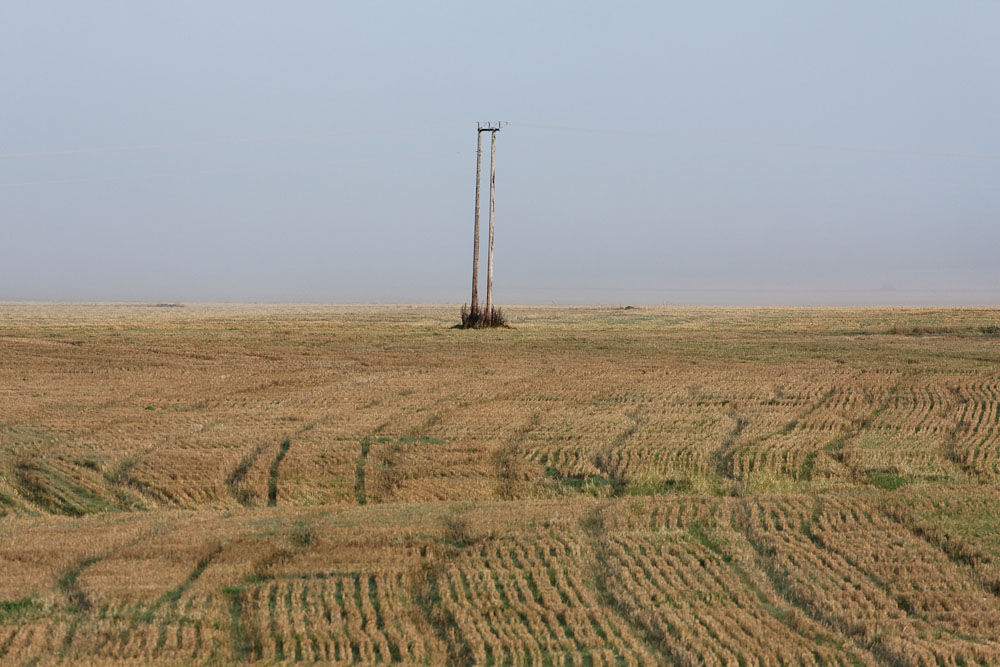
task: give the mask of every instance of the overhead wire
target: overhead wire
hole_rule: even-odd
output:
[[[0,159],[4,160],[106,153],[117,153],[172,149],[197,148],[219,146],[305,141],[350,136],[360,136],[401,133],[456,128],[459,124],[440,124],[436,125],[366,128],[292,135],[280,135],[177,142],[95,147],[41,151],[16,152],[0,154]]]
[[[681,134],[654,130],[592,127],[515,121],[504,124],[513,127],[612,136],[657,138],[662,140],[787,149],[884,154],[917,157],[970,159],[979,160],[1000,160],[1000,154],[919,150],[902,148],[798,142]],[[466,127],[464,123],[375,127],[298,134],[261,136],[221,139],[63,149],[55,150],[0,153],[0,160],[9,160],[109,153],[117,153],[290,142],[304,142],[352,136],[369,136],[428,131]],[[256,171],[261,168],[206,169],[164,172],[140,176],[136,175],[55,179],[0,183],[0,188],[27,186],[96,182],[141,181],[191,174],[214,174]],[[298,163],[270,168],[280,170],[336,164],[344,160],[326,162]]]
[[[1000,287],[994,288],[930,288],[926,289],[914,288],[758,288],[733,287],[711,288],[653,287],[641,287],[561,286],[515,285],[504,288],[510,291],[561,291],[584,292],[612,292],[635,293],[639,292],[660,293],[802,293],[877,293],[881,294],[902,293],[976,293],[993,294],[1000,293]]]
[[[1000,160],[1000,154],[921,150],[904,148],[781,141],[681,134],[664,132],[655,130],[634,130],[520,122],[510,122],[509,126],[525,128],[616,136],[645,137],[699,143],[706,143],[792,149],[886,154],[919,157],[950,158],[988,160]]]
[[[993,160],[1000,160],[1000,154],[927,150],[892,147],[836,144],[684,134],[646,129],[606,128],[515,121],[504,124],[514,127],[616,136],[648,137],[679,141],[811,150],[896,154],[909,156]],[[279,135],[127,145],[0,153],[0,160],[107,153],[114,153],[236,145],[320,140],[330,138],[414,132],[465,127],[464,123],[451,123],[411,126],[374,127],[300,134]]]
[[[319,168],[365,162],[377,162],[377,158],[364,157],[319,161],[297,162],[273,165],[232,168],[178,170],[152,173],[141,175],[105,176],[42,180],[0,183],[0,189],[27,186],[103,182],[136,182],[161,180],[167,178],[195,175],[206,175],[293,171],[300,169]],[[432,157],[441,156],[445,152],[421,152],[397,155],[396,158]]]

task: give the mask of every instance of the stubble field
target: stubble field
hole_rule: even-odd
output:
[[[511,331],[455,331],[456,307],[0,304],[0,663],[194,663],[277,662],[465,664],[1000,664],[1000,311],[986,309],[510,308]]]

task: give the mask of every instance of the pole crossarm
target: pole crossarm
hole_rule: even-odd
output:
[[[478,132],[494,132],[494,133],[498,131],[508,124],[508,123],[504,121],[498,122],[479,122],[477,125]]]

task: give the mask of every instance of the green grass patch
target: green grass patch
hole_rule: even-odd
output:
[[[372,441],[372,437],[363,438],[360,444],[360,454],[356,466],[355,493],[355,499],[359,505],[364,505],[367,501],[365,486],[365,469],[370,448]]]
[[[66,597],[68,601],[67,612],[78,613],[89,611],[91,607],[90,601],[77,582],[79,576],[83,570],[102,559],[98,556],[91,556],[76,563],[63,574],[57,582],[57,587]]]
[[[886,471],[869,471],[865,478],[865,482],[884,490],[894,491],[914,481],[914,477],[907,475],[902,475]]]
[[[230,633],[234,656],[239,663],[246,663],[254,658],[260,659],[262,652],[262,646],[255,633],[247,630],[244,621],[245,588],[241,586],[227,586],[223,588],[223,593],[229,598],[230,608]]]
[[[223,547],[219,545],[215,549],[199,560],[192,572],[176,587],[165,593],[148,608],[141,612],[136,614],[136,620],[148,623],[153,622],[155,613],[162,605],[167,604],[173,605],[177,603],[186,590],[197,580],[217,555],[221,552]]]
[[[300,548],[305,548],[311,545],[316,541],[317,537],[311,526],[304,520],[296,521],[289,534],[289,540],[293,546]]]
[[[266,446],[262,444],[256,447],[245,455],[231,472],[226,480],[226,484],[234,498],[241,504],[245,506],[253,506],[255,501],[255,495],[252,490],[242,485],[243,481],[258,458]]]
[[[553,480],[565,488],[583,494],[587,494],[597,497],[606,497],[618,495],[624,490],[624,486],[604,476],[598,475],[564,475],[552,466],[547,466],[545,473],[546,478]]]
[[[44,606],[38,601],[33,598],[24,598],[16,600],[0,600],[0,625],[20,625],[41,618],[45,612]]]
[[[732,559],[727,549],[728,542],[708,530],[703,521],[695,521],[689,526],[688,531],[691,536],[701,544],[718,555],[727,563]]]
[[[280,465],[290,448],[291,440],[288,437],[279,444],[279,450],[269,469],[268,488],[268,506],[276,506],[277,502],[277,490],[278,470]]]
[[[33,504],[50,513],[77,517],[95,513],[114,511],[115,507],[108,503],[106,499],[64,478],[48,467],[34,460],[24,460],[14,464],[12,480],[23,496]]]
[[[402,436],[397,440],[401,443],[422,443],[439,445],[444,444],[443,441],[427,436],[418,436],[414,437],[406,436]],[[384,439],[387,441],[392,439]]]

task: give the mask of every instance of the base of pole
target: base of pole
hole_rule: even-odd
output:
[[[467,304],[463,304],[461,311],[461,323],[458,328],[467,329],[494,328],[509,328],[506,317],[501,308],[494,306],[489,312],[484,308],[474,305],[470,308]]]

